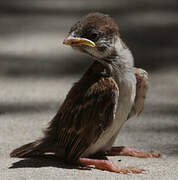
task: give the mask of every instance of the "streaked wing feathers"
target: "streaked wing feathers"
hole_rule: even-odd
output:
[[[112,124],[113,119],[117,103],[119,93],[118,88],[114,80],[110,77],[99,77],[95,79],[85,80],[81,80],[75,84],[68,94],[64,102],[59,111],[54,118],[51,124],[59,122],[58,127],[58,140],[59,145],[65,148],[66,152],[66,158],[71,161],[76,161],[81,155],[90,145],[91,143],[95,143],[101,134],[106,128]],[[50,126],[48,130],[50,132]]]

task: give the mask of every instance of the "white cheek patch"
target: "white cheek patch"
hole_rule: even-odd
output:
[[[108,44],[107,46],[106,41],[105,39],[101,39],[99,43],[101,44],[104,43],[106,48],[105,47],[104,51],[101,51],[95,47],[85,47],[85,50],[91,55],[97,58],[98,58],[102,59],[107,57],[110,56],[114,49],[116,49],[117,52],[119,52],[123,50],[123,47],[122,42],[118,36],[116,40],[114,43],[114,38],[110,41],[112,42],[107,42]]]
[[[105,53],[98,51],[98,49],[94,47],[95,48],[88,47],[84,49],[91,55],[97,58],[103,58],[105,55]]]
[[[91,55],[95,57],[98,57],[99,55],[99,54],[96,48],[94,47],[95,48],[90,47],[86,47],[85,50]]]
[[[112,51],[113,47],[114,46],[108,46],[103,50],[105,51],[101,51],[95,47],[94,48],[88,47],[84,49],[91,55],[97,58],[100,58],[101,59],[106,57],[110,55]],[[107,43],[103,40],[103,41],[104,42],[100,41],[101,45],[103,43]]]

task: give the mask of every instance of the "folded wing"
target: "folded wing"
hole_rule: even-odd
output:
[[[98,77],[84,78],[74,85],[74,86],[67,95],[66,99],[58,112],[52,121],[49,127],[46,132],[46,136],[51,136],[55,128],[57,132],[57,143],[65,149],[66,157],[69,161],[76,161],[82,154],[91,144],[96,142],[100,135],[112,124],[117,104],[119,93],[118,87],[115,82],[111,77],[103,77],[98,76]]]

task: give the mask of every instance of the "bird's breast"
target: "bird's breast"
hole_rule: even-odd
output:
[[[124,123],[127,119],[129,113],[133,104],[136,92],[136,81],[135,76],[131,76],[133,75],[129,76],[128,77],[128,78],[124,80],[118,85],[119,87],[119,94],[118,103],[116,109],[115,115],[114,116],[113,123],[102,133],[98,139],[95,144],[93,144],[87,149],[83,155],[85,157],[101,151],[102,152],[109,150],[112,146],[114,142],[114,141],[118,134],[120,129]]]

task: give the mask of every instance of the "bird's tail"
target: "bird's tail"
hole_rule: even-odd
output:
[[[49,140],[45,139],[42,139],[35,141],[24,145],[12,151],[10,154],[11,157],[28,157],[32,156],[41,155],[45,153],[46,152],[50,152],[54,151],[54,148],[51,148],[54,146],[51,146],[52,144]]]

